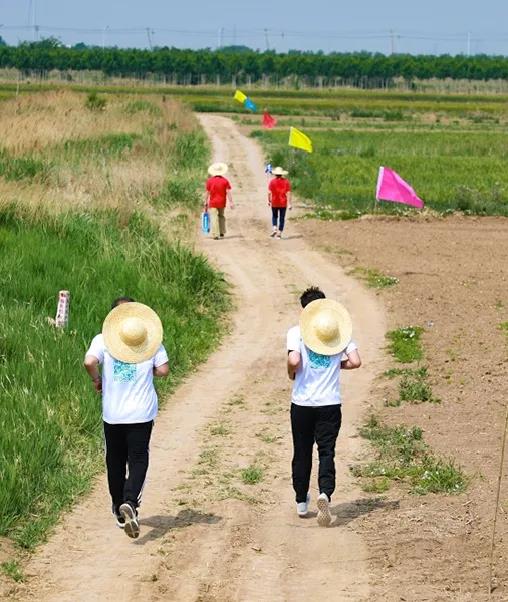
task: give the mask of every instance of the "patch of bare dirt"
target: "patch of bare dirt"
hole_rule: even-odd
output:
[[[399,502],[366,515],[358,521],[360,533],[369,543],[374,574],[372,600],[488,600],[488,571],[492,530],[508,385],[508,336],[499,326],[508,321],[508,220],[501,218],[448,217],[444,219],[411,219],[373,218],[350,222],[331,222],[305,221],[299,225],[305,237],[315,240],[347,270],[357,267],[372,268],[401,280],[396,286],[377,292],[387,308],[389,329],[418,324],[424,328],[423,341],[433,394],[442,400],[439,404],[404,404],[399,407],[384,407],[384,401],[396,398],[395,382],[380,378],[372,393],[372,404],[389,424],[414,424],[423,428],[425,439],[440,456],[454,459],[473,478],[466,492],[456,496],[430,495],[418,497],[393,487],[386,500]],[[495,590],[491,599],[508,600],[508,521],[508,467],[505,463],[495,550]]]

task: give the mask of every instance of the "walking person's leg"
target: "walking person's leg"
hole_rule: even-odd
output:
[[[287,207],[281,207],[279,210],[279,223],[278,230],[279,228],[279,233],[282,234],[285,224],[285,219]]]
[[[112,506],[114,514],[119,518],[119,508],[124,500],[124,491],[126,476],[126,467],[128,454],[127,449],[127,444],[124,425],[116,424],[112,425],[104,422],[105,449],[105,453],[109,491],[112,499]]]
[[[149,463],[149,446],[151,434],[153,426],[153,421],[144,423],[132,424],[128,425],[127,432],[128,464],[128,477],[125,482],[124,493],[124,502],[120,507],[120,511],[125,520],[125,530],[128,536],[135,538],[139,536],[139,525],[137,517],[137,509],[140,503]]]
[[[278,213],[278,209],[273,207],[271,207],[272,217],[272,232],[271,237],[274,237],[277,233]]]
[[[218,211],[219,225],[219,231],[220,237],[224,237],[226,233],[226,225],[225,212],[225,208],[221,208],[216,211]]]
[[[209,212],[211,224],[210,225],[210,230],[211,236],[215,239],[219,238],[220,231],[219,226],[219,216],[217,208],[209,208]]]
[[[333,493],[335,489],[336,473],[335,468],[335,447],[341,424],[341,408],[340,404],[318,407],[317,410],[315,434],[319,457],[319,466],[318,479],[320,494],[318,501],[318,523],[324,526],[328,526],[331,521],[331,515],[329,509],[329,504]]]
[[[303,504],[307,505],[310,479],[312,467],[312,453],[314,441],[314,425],[315,413],[313,408],[291,404],[291,423],[293,442],[292,477],[293,487],[295,491],[298,514],[305,516],[307,509],[298,505]]]

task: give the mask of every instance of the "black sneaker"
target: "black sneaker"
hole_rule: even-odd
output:
[[[124,530],[127,535],[131,538],[137,538],[140,532],[137,511],[131,503],[127,502],[121,504],[119,508],[119,512],[121,516],[124,520]]]

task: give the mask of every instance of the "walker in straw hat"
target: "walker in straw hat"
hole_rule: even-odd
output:
[[[226,163],[217,162],[209,166],[208,171],[209,175],[214,176],[223,176],[227,173],[228,169],[228,167]]]
[[[126,363],[139,363],[147,360],[154,356],[162,343],[163,331],[162,323],[156,312],[146,305],[136,302],[129,302],[118,305],[105,318],[102,330],[105,346],[111,356]]]
[[[352,333],[352,322],[349,314],[345,307],[338,302],[330,299],[317,299],[308,304],[303,310],[300,317],[300,328],[303,341],[308,348],[321,355],[335,355],[344,351],[351,339]]]

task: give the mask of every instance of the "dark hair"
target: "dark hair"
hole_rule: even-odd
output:
[[[309,303],[318,299],[322,299],[326,298],[325,293],[317,287],[313,286],[308,288],[304,291],[300,297],[300,303],[304,309]]]
[[[136,301],[132,298],[127,296],[122,296],[117,298],[112,302],[111,309],[113,309],[117,307],[117,306],[123,303],[131,302],[135,302]]]

